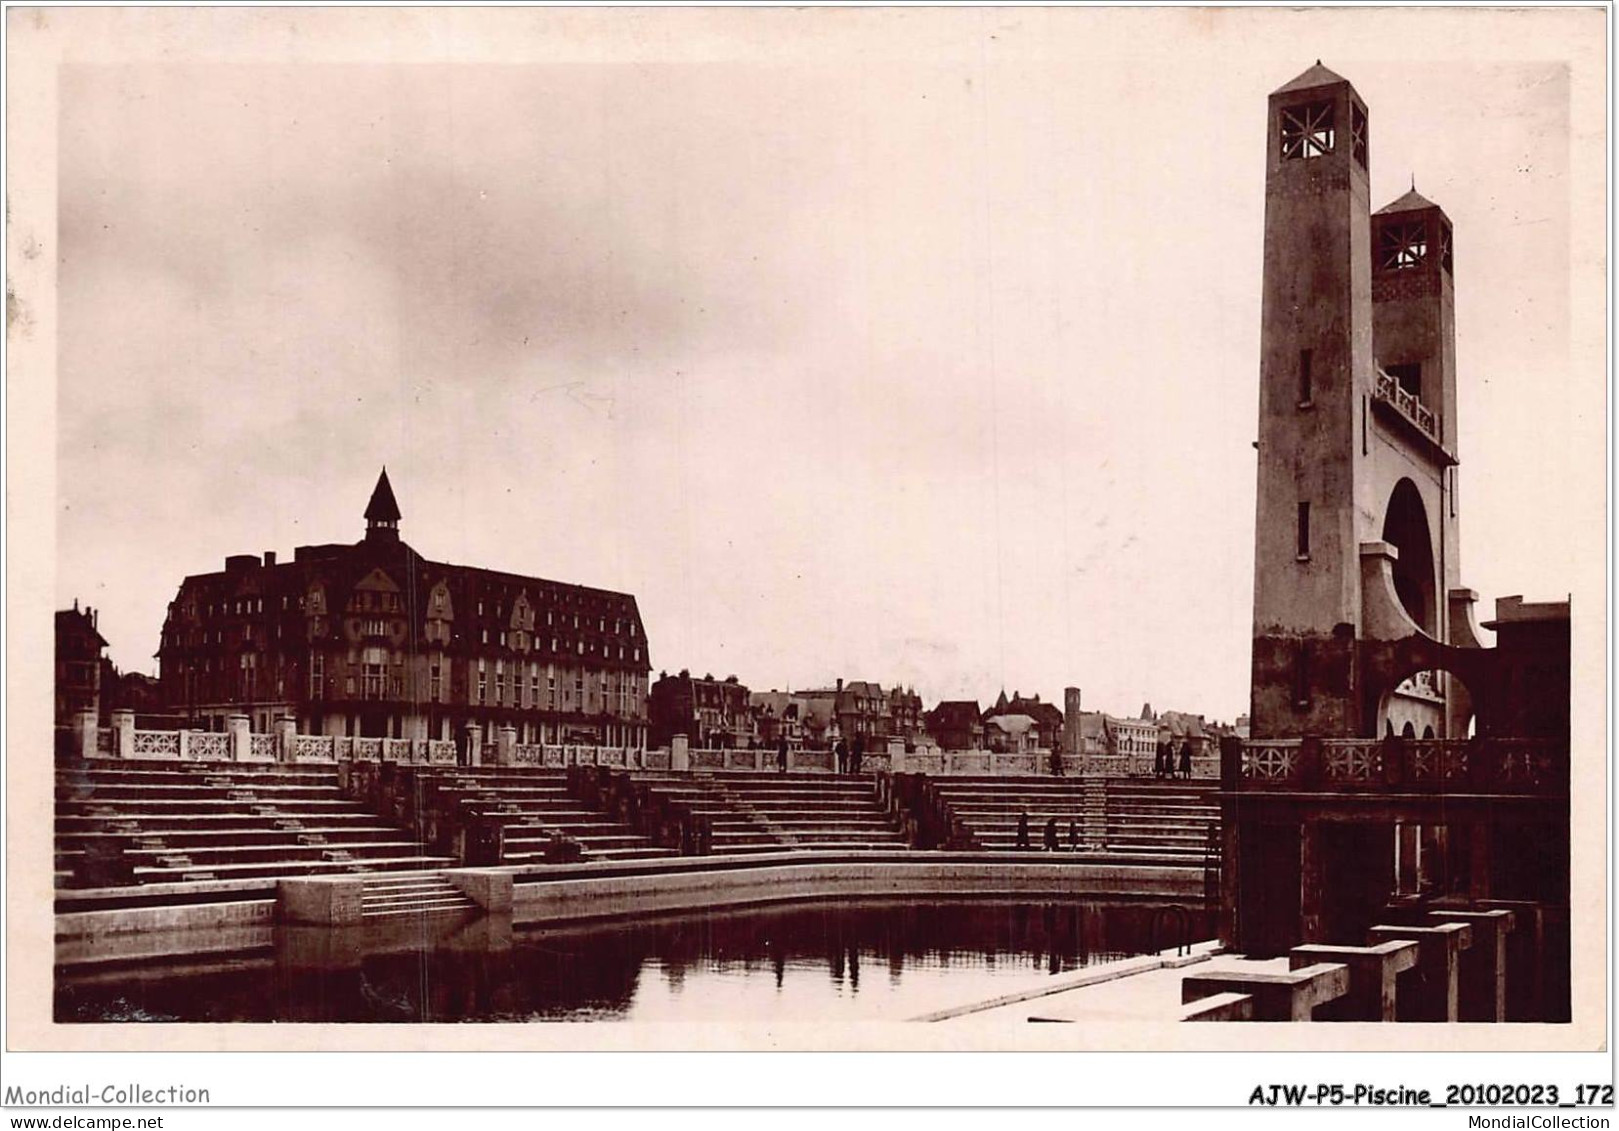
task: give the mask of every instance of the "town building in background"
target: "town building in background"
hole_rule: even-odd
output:
[[[55,612],[55,719],[58,724],[68,723],[77,713],[88,710],[99,711],[101,700],[103,650],[108,644],[98,631],[98,618],[94,609],[87,607],[81,610],[76,599],[73,608]]]
[[[698,678],[683,670],[675,675],[661,674],[650,690],[648,709],[650,744],[655,747],[667,746],[675,735],[684,735],[692,746],[711,749],[746,748],[755,741],[750,691],[733,675],[717,680],[711,674]]]
[[[1024,736],[1021,744],[1025,749],[1061,749],[1065,721],[1063,711],[1052,702],[1042,702],[1038,693],[1025,699],[1016,690],[1009,699],[1003,690],[994,706],[985,712],[984,720],[986,733],[990,733],[992,725],[997,717],[1004,718],[1019,717],[1029,719],[1029,724],[997,725],[993,728],[1008,736],[1014,729]]]
[[[254,730],[270,730],[278,717],[291,716],[301,732],[409,738],[455,738],[475,726],[491,744],[499,727],[513,726],[520,742],[640,746],[646,739],[647,640],[633,595],[425,559],[399,537],[400,510],[384,470],[365,511],[367,533],[359,543],[299,546],[290,562],[278,562],[276,554],[230,556],[221,571],[187,577],[170,603],[159,653],[163,703],[195,725],[222,728],[226,715],[245,714]]]
[[[984,740],[984,730],[981,713],[976,700],[941,701],[926,716],[926,729],[936,746],[947,751],[982,749]]]

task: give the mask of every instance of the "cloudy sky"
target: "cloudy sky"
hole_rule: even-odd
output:
[[[1144,700],[1228,719],[1246,709],[1251,599],[1265,96],[1318,58],[1353,81],[1371,109],[1374,209],[1415,184],[1454,219],[1457,254],[1463,580],[1485,596],[1563,597],[1601,565],[1603,375],[1577,343],[1591,316],[1572,288],[1601,268],[1601,235],[1575,226],[1600,176],[1587,123],[1570,116],[1594,77],[1570,58],[1601,60],[1602,13],[1002,11],[442,14],[264,13],[251,28],[221,12],[173,11],[162,19],[215,22],[138,61],[66,57],[58,97],[57,601],[95,604],[117,664],[150,672],[166,605],[183,575],[219,569],[226,554],[358,538],[368,491],[385,463],[402,507],[404,537],[426,556],[634,592],[647,623],[654,667],[736,675],[758,689],[857,678],[913,683],[927,700],[1084,687],[1087,706],[1132,713]]]

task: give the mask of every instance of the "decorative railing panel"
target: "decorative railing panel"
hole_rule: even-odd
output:
[[[537,744],[515,744],[512,749],[512,755],[513,763],[517,765],[525,765],[540,766],[544,765],[544,746]]]
[[[355,760],[382,761],[383,740],[379,738],[354,737],[351,739],[353,750],[352,756]]]
[[[427,759],[429,763],[436,765],[454,765],[457,761],[457,749],[454,741],[445,739],[435,739],[427,741]]]
[[[1380,739],[1269,740],[1245,743],[1238,754],[1240,761],[1235,788],[1240,791],[1280,790],[1329,793],[1406,792],[1493,793],[1533,795],[1560,794],[1568,789],[1568,745],[1544,739],[1485,738],[1481,739],[1415,740],[1395,737]]]
[[[318,735],[300,735],[293,735],[292,756],[294,761],[335,761],[334,741],[330,736]]]
[[[402,763],[407,763],[411,761],[412,750],[410,740],[387,738],[382,740],[382,751],[381,760],[389,762]]]
[[[1383,781],[1384,767],[1381,744],[1373,739],[1361,742],[1337,742],[1322,745],[1323,780],[1331,786],[1362,785]]]
[[[946,773],[953,774],[982,775],[990,772],[990,755],[986,752],[965,751],[967,752],[953,752],[946,755]]]
[[[229,734],[213,732],[192,731],[188,733],[186,745],[187,758],[201,760],[231,760],[233,756],[231,738]]]
[[[692,768],[700,768],[723,769],[725,762],[725,751],[721,750],[694,749],[689,752],[689,762]]]
[[[1423,404],[1419,397],[1405,390],[1392,375],[1379,370],[1374,391],[1374,398],[1391,406],[1430,438],[1438,439],[1437,421],[1434,412]]]
[[[817,770],[832,771],[834,767],[834,755],[832,751],[812,750],[800,750],[790,752],[790,764],[792,768],[803,770]]]
[[[907,769],[912,772],[934,775],[942,774],[944,770],[945,756],[941,753],[916,753],[906,755],[905,760]]]
[[[642,764],[646,769],[667,770],[671,767],[671,752],[666,749],[660,749],[654,750],[650,749],[642,752]]]
[[[279,745],[278,736],[271,734],[250,734],[249,753],[251,758],[262,760],[276,760],[279,755]]]
[[[1245,781],[1255,781],[1274,785],[1294,782],[1298,779],[1300,742],[1296,740],[1257,742],[1245,744],[1242,750],[1240,777]]]
[[[133,751],[135,757],[141,758],[180,757],[180,737],[177,731],[148,731],[136,730],[134,734]]]

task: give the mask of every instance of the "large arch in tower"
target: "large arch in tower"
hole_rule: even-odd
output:
[[[1420,491],[1410,478],[1401,478],[1390,493],[1382,530],[1382,539],[1396,548],[1399,554],[1393,564],[1394,587],[1402,605],[1412,621],[1431,637],[1439,638],[1439,606],[1432,534]]]

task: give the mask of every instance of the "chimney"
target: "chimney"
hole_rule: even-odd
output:
[[[276,551],[271,551],[265,551],[263,555],[264,567],[275,567],[277,560]]]

